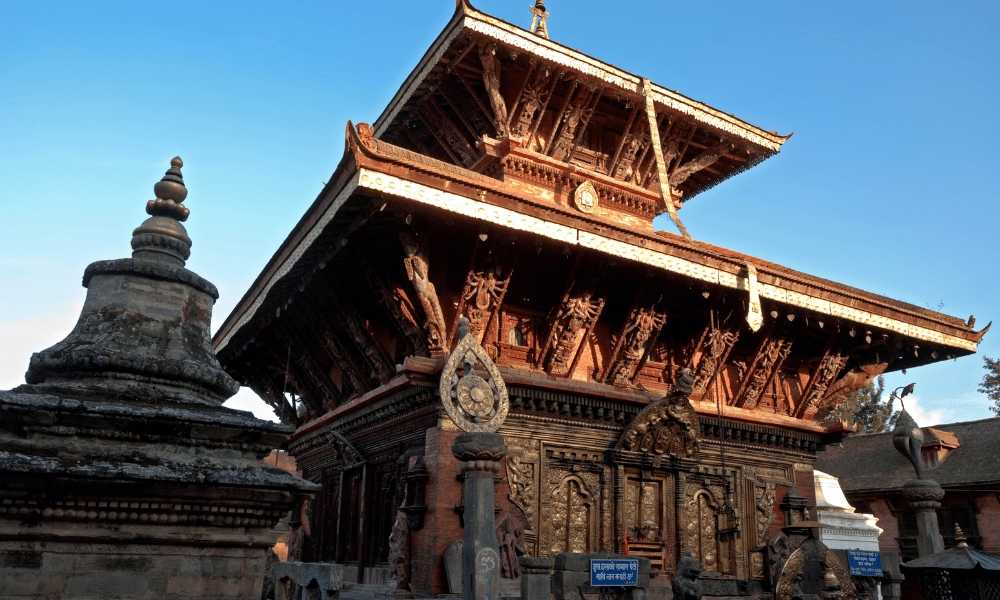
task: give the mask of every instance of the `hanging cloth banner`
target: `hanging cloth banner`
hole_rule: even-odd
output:
[[[651,91],[651,84],[648,79],[642,78],[641,83],[649,129],[651,142],[657,167],[657,173],[661,195],[670,218],[685,239],[693,239],[680,219],[674,204],[663,154],[653,99]]]
[[[759,330],[763,323],[763,315],[759,293],[759,285],[757,275],[757,270],[753,264],[748,261],[746,262],[747,276],[746,286],[749,294],[748,309],[746,317],[747,323],[751,330],[755,332]]]

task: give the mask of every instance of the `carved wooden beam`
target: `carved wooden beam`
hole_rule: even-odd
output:
[[[465,77],[458,77],[469,98],[473,103],[477,110],[476,111],[485,122],[492,123],[492,114],[490,108],[485,105],[479,95]],[[486,131],[495,131],[495,124],[491,124]]]
[[[570,88],[566,95],[562,105],[559,111],[556,115],[546,144],[543,153],[550,154],[554,146],[556,139],[556,135],[560,129],[570,107],[579,85],[579,80],[573,79],[570,84]]]
[[[714,148],[702,152],[693,158],[682,164],[674,168],[669,175],[669,182],[672,187],[676,187],[684,183],[689,177],[711,165],[718,161],[723,155],[728,146],[728,142],[723,142]]]
[[[487,135],[492,131],[493,127],[489,122],[488,118],[469,94],[465,88],[461,88],[452,80],[442,91],[442,95],[454,111],[473,132],[472,135],[473,139],[480,139],[483,135]]]
[[[578,361],[583,344],[599,318],[605,304],[605,299],[597,297],[590,291],[572,293],[568,291],[554,314],[548,337],[542,353],[542,363],[547,373],[564,376],[570,376]]]
[[[533,77],[539,65],[539,61],[534,57],[529,58],[529,69],[519,89],[511,106],[508,117],[509,117],[508,126],[509,128],[519,109],[522,98],[526,89],[530,87],[532,83]],[[545,68],[542,64],[542,69],[544,72]]]
[[[626,146],[626,142],[635,137],[632,133],[633,126],[641,105],[637,104],[633,108],[630,114],[623,132],[612,158],[608,165],[608,173],[614,175],[618,170],[618,163]],[[630,162],[635,160],[639,151],[638,147],[632,154]]]
[[[607,383],[628,387],[632,386],[636,374],[641,367],[666,321],[666,314],[656,310],[655,306],[645,307],[638,306],[632,309],[618,337],[607,364],[603,379]]]
[[[765,334],[750,364],[734,398],[734,406],[755,409],[766,388],[770,383],[791,351],[792,341],[780,335]]]
[[[455,328],[459,315],[464,315],[468,318],[470,325],[470,332],[481,344],[495,317],[499,319],[499,312],[506,294],[512,274],[512,269],[502,269],[498,266],[482,268],[472,268],[468,271],[464,287],[460,298],[455,320],[450,335],[454,335]]]
[[[370,379],[362,364],[352,354],[343,342],[333,326],[331,314],[321,315],[317,309],[307,302],[302,309],[303,315],[315,330],[311,334],[317,338],[319,345],[336,369],[339,369],[346,379],[342,387],[342,395],[345,399],[354,394],[362,393],[372,387],[374,382]]]
[[[403,264],[408,277],[417,296],[424,315],[424,327],[426,334],[427,346],[432,356],[446,354],[449,347],[445,322],[435,285],[429,280],[429,263],[422,247],[418,240],[411,234],[404,232],[399,235],[404,251]]]
[[[367,371],[373,375],[379,383],[384,383],[393,377],[395,373],[394,365],[386,356],[354,306],[342,300],[331,292],[328,298],[329,306],[332,312],[338,316],[338,320],[342,325],[347,336],[354,342],[354,346],[359,354],[365,359]]]
[[[499,137],[506,137],[508,133],[507,124],[509,120],[506,104],[501,92],[501,66],[497,55],[497,48],[495,44],[484,44],[480,49],[479,55],[483,70],[483,82],[488,94],[493,111],[493,115],[496,128]]]
[[[398,334],[407,340],[412,354],[421,355],[427,355],[426,342],[418,324],[416,308],[413,304],[404,290],[396,285],[392,290],[375,269],[369,265],[365,265],[364,269],[367,282],[379,304],[390,318]]]
[[[804,389],[799,402],[794,410],[793,417],[803,418],[808,410],[819,405],[830,386],[836,379],[846,364],[848,357],[828,347],[812,373]]]
[[[834,383],[830,385],[819,404],[818,408],[831,403],[839,403],[844,401],[849,395],[871,383],[877,377],[887,370],[889,362],[880,362],[860,366],[843,373]],[[806,410],[803,415],[809,414]]]
[[[513,113],[514,117],[511,129],[511,135],[531,140],[530,136],[534,133],[536,126],[536,118],[540,119],[552,94],[556,77],[544,63],[532,73],[530,78],[526,80],[520,99]]]
[[[572,156],[573,151],[584,133],[604,90],[599,89],[594,91],[584,92],[579,89],[563,117],[559,132],[552,148],[551,156],[557,160],[568,161]]]
[[[279,337],[287,341],[289,345],[289,350],[285,360],[286,375],[294,384],[300,396],[310,413],[315,416],[321,415],[329,406],[333,406],[340,396],[340,392],[329,377],[319,365],[317,358],[311,354],[309,345],[302,341],[296,328],[291,327],[287,324],[280,323],[276,325],[281,334]],[[276,354],[274,358],[281,361],[282,357]]]
[[[433,98],[429,98],[421,105],[419,114],[428,127],[430,132],[457,164],[468,166],[476,161],[476,153],[474,149],[469,143],[455,124],[442,110],[436,103]]]
[[[648,143],[645,147],[637,159],[635,173],[632,181],[638,185],[645,187],[649,185],[652,174],[656,172],[656,161],[652,148],[652,144]],[[661,142],[661,146],[667,167],[669,168],[670,162],[666,148],[678,119],[669,120],[664,130],[663,124],[668,118],[664,115],[659,115],[657,125],[660,131]]]
[[[695,374],[692,389],[692,396],[698,397],[705,393],[717,376],[733,347],[739,339],[739,330],[710,325],[703,332],[696,349],[700,352],[700,357],[695,366],[695,356],[692,355],[690,367]]]
[[[268,373],[260,372],[252,373],[246,377],[245,382],[261,399],[273,409],[281,422],[286,424],[295,425],[299,424],[298,416],[294,407],[288,400],[284,393],[274,383]]]

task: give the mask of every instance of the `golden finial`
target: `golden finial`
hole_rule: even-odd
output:
[[[546,8],[543,0],[536,0],[535,4],[530,10],[532,17],[530,28],[531,32],[543,38],[549,39],[549,34],[547,26],[547,21],[549,14]]]
[[[188,192],[184,183],[182,172],[183,160],[178,155],[170,160],[170,167],[162,178],[154,186],[155,199],[148,201],[146,209],[147,213],[153,216],[165,216],[174,218],[180,221],[186,221],[190,211],[182,205],[187,196]]]

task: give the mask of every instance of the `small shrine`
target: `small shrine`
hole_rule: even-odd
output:
[[[0,393],[0,597],[9,598],[249,599],[259,597],[277,522],[319,487],[258,460],[285,441],[291,429],[221,405],[238,390],[238,383],[223,370],[211,348],[209,329],[217,290],[213,284],[184,267],[192,244],[182,223],[189,216],[181,159],[175,157],[145,208],[150,216],[132,233],[132,258],[91,262],[82,278],[88,294],[77,324],[62,342],[32,355],[25,377],[27,384]]]

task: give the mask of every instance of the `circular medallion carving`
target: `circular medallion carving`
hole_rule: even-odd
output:
[[[593,213],[597,207],[599,201],[598,194],[593,184],[589,181],[585,181],[578,186],[574,192],[573,200],[577,209],[585,213]]]
[[[439,394],[446,412],[461,430],[471,432],[496,432],[505,420],[509,409],[509,400],[505,384],[496,366],[474,336],[467,333],[468,321],[463,318],[460,328],[460,340],[449,357],[442,372],[439,388]]]

